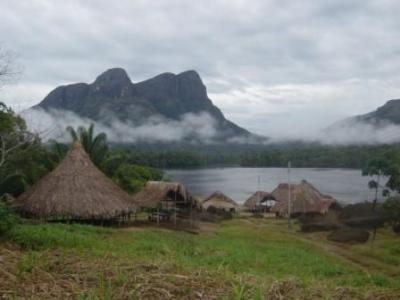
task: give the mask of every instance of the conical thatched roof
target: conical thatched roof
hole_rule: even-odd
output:
[[[275,198],[271,193],[264,191],[257,191],[245,201],[244,206],[248,208],[253,209],[260,205],[264,202],[268,200],[275,200]]]
[[[178,203],[190,203],[194,201],[193,197],[190,194],[182,184],[175,182],[152,181],[148,181],[141,191],[137,193],[134,197],[135,202],[141,207],[150,208],[155,208],[163,201],[175,201]]]
[[[27,192],[23,193],[16,201],[17,207],[22,213],[33,216],[50,219],[109,219],[134,211],[135,207],[131,197],[108,178],[92,163],[88,155],[79,142],[75,142],[60,165],[30,188]]]
[[[309,183],[304,180],[299,184],[291,184],[290,188],[291,196],[291,204],[292,202],[291,212],[295,214],[298,213],[326,213],[328,210],[331,204],[335,202],[333,198],[327,195],[321,193],[313,186]],[[284,214],[288,213],[289,189],[289,184],[279,184],[277,188],[272,192],[272,194],[278,202],[271,209],[272,212],[278,212]]]
[[[212,194],[204,200],[202,204],[203,208],[207,210],[210,206],[214,207],[218,209],[236,209],[239,205],[233,200],[232,199],[221,192],[217,191]]]

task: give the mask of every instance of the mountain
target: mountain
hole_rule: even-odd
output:
[[[400,137],[398,133],[398,126],[400,123],[400,99],[394,99],[386,102],[384,105],[379,107],[375,110],[366,114],[358,115],[341,120],[329,126],[322,131],[322,136],[332,144],[390,144],[400,142]]]
[[[350,126],[355,125],[369,125],[375,128],[379,128],[384,127],[390,125],[395,125],[400,124],[400,99],[395,99],[387,101],[383,106],[379,107],[375,110],[366,114],[350,117],[332,124],[328,129]]]
[[[390,124],[400,124],[400,99],[394,99],[388,101],[382,106],[371,112],[367,114],[354,117],[354,121],[368,123],[372,125],[380,126]]]
[[[150,79],[136,83],[132,83],[126,71],[121,68],[114,68],[106,71],[97,77],[93,84],[77,83],[58,87],[49,93],[34,109],[40,108],[47,111],[58,110],[64,110],[71,111],[80,116],[110,125],[116,120],[124,123],[128,122],[134,126],[139,126],[146,123],[150,119],[157,118],[168,121],[178,121],[187,116],[205,114],[212,118],[215,128],[215,135],[213,139],[219,141],[241,138],[249,139],[253,138],[262,139],[243,128],[226,119],[220,109],[214,105],[208,97],[206,88],[197,72],[192,70],[177,74],[169,73],[164,73]]]

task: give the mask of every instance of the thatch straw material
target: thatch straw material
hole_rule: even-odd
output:
[[[215,192],[212,194],[204,200],[202,204],[203,208],[207,210],[211,206],[217,209],[230,210],[235,210],[238,208],[238,204],[233,200],[232,199],[221,192]]]
[[[16,201],[17,208],[24,214],[31,216],[55,220],[70,219],[83,219],[88,220],[95,219],[99,219],[103,220],[110,219],[135,211],[135,206],[130,196],[115,184],[99,170],[95,166],[79,142],[74,143],[64,159],[57,168],[36,183],[26,192],[21,195]]]
[[[293,214],[312,213],[318,213],[325,214],[329,208],[336,200],[329,196],[321,193],[313,186],[309,183],[304,180],[299,184],[290,184],[291,198],[291,211]],[[272,192],[272,194],[278,202],[272,207],[271,211],[277,213],[284,215],[288,213],[289,189],[289,184],[279,184],[277,188]]]
[[[194,199],[182,184],[175,182],[148,181],[141,191],[134,196],[135,203],[144,208],[156,208],[163,204],[163,202],[174,202],[179,205],[180,204],[188,204],[194,202]]]
[[[267,201],[268,200],[275,200],[275,197],[270,193],[263,191],[257,191],[245,201],[244,206],[250,209],[255,209],[261,205],[262,205],[262,203]]]

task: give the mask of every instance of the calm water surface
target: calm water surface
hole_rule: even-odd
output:
[[[271,191],[280,183],[287,182],[288,178],[287,169],[283,168],[211,168],[209,169],[177,170],[166,170],[166,175],[173,180],[181,182],[195,195],[205,197],[213,192],[218,190],[226,194],[236,201],[242,203],[253,193],[258,189],[258,178],[260,178],[260,190]],[[291,180],[293,184],[304,179],[308,181],[323,193],[328,194],[340,201],[346,203],[352,203],[367,200],[372,200],[374,196],[373,191],[368,189],[368,182],[371,178],[361,176],[361,170],[335,169],[297,168],[291,169]]]

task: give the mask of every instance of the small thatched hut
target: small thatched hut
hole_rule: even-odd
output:
[[[162,210],[166,210],[171,209],[175,207],[180,207],[185,206],[189,207],[194,204],[195,200],[182,184],[175,182],[152,181],[148,181],[144,187],[134,196],[135,203],[139,206],[143,208],[158,208]]]
[[[332,204],[336,202],[332,197],[321,193],[313,186],[304,180],[299,184],[290,184],[291,206],[291,214],[295,215],[308,214],[325,214]],[[277,188],[271,193],[275,198],[277,202],[271,209],[272,212],[282,216],[287,215],[288,211],[289,195],[289,184],[279,184]]]
[[[215,192],[212,194],[203,201],[202,205],[205,210],[210,210],[208,209],[213,208],[219,210],[230,212],[235,212],[238,208],[238,204],[233,200],[221,192]]]
[[[270,193],[263,191],[257,191],[245,201],[244,206],[245,207],[250,210],[256,212],[267,212],[275,205],[276,201],[275,197]]]
[[[42,218],[49,220],[108,220],[127,215],[135,211],[136,207],[132,202],[132,198],[115,184],[99,170],[95,166],[79,142],[74,142],[70,150],[62,162],[50,173],[44,177],[35,184],[27,191],[18,197],[16,201],[16,207],[23,215],[28,216]]]

